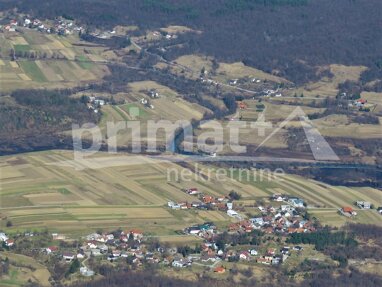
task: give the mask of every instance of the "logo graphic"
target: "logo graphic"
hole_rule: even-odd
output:
[[[309,119],[301,108],[297,107],[285,120],[275,127],[270,122],[266,122],[264,114],[260,114],[257,121],[250,123],[236,120],[225,122],[213,120],[200,122],[199,135],[190,121],[180,120],[173,122],[165,120],[141,122],[137,120],[116,122],[107,122],[106,127],[106,136],[102,134],[101,128],[94,124],[74,125],[72,130],[74,154],[74,160],[65,161],[51,164],[61,166],[69,166],[79,170],[87,168],[94,169],[116,166],[154,163],[171,161],[176,162],[254,162],[294,162],[339,161],[338,157],[325,139]],[[298,120],[303,130],[314,159],[312,160],[266,156],[260,157],[246,155],[247,147],[240,144],[240,129],[249,128],[257,131],[257,135],[264,138],[251,154],[255,153],[273,137],[290,123]],[[129,155],[118,153],[118,138],[121,131],[130,132],[130,143],[131,149]],[[178,136],[182,132],[182,149],[178,150],[176,145],[180,145]],[[129,111],[135,119],[139,114],[139,109]],[[225,155],[221,154],[227,147],[235,154]],[[84,137],[92,142],[88,147],[84,147]],[[229,140],[225,141],[224,137],[228,132]],[[161,141],[156,137],[161,132]],[[266,130],[272,131],[266,137]],[[159,149],[158,141],[161,145],[163,150]],[[142,130],[146,136],[142,137]],[[201,129],[207,129],[200,133]]]

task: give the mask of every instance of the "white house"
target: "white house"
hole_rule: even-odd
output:
[[[88,277],[93,276],[95,274],[94,271],[91,270],[86,267],[81,267],[80,270],[81,275]]]
[[[5,241],[9,239],[5,233],[1,232],[0,235],[0,242]]]
[[[173,202],[168,202],[168,207],[170,207],[172,209],[179,209],[182,207],[180,205]]]
[[[75,254],[69,252],[65,252],[64,254],[63,252],[63,258],[68,262],[72,261],[75,257]]]
[[[227,215],[231,217],[235,217],[238,216],[238,213],[235,211],[231,209],[230,209],[228,210],[227,211]]]
[[[359,208],[364,209],[370,209],[371,207],[371,203],[369,202],[361,201],[357,201],[356,203]]]
[[[174,267],[183,268],[188,266],[191,265],[191,262],[186,259],[182,258],[180,259],[176,259],[172,262],[172,266]]]
[[[264,225],[264,221],[262,217],[258,217],[256,218],[251,218],[250,220],[252,224],[257,225],[263,226]]]
[[[288,203],[292,204],[295,207],[303,208],[304,206],[304,201],[302,199],[296,198],[290,198],[288,201]]]

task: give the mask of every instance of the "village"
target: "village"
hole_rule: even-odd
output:
[[[190,210],[215,210],[226,213],[231,219],[224,227],[213,222],[206,222],[189,226],[179,231],[177,236],[191,236],[198,240],[199,244],[183,245],[177,244],[173,245],[156,240],[154,236],[146,234],[142,229],[135,228],[106,231],[98,231],[85,236],[74,244],[72,240],[63,234],[55,233],[45,233],[46,240],[51,244],[47,246],[40,246],[36,249],[38,256],[54,257],[64,264],[75,264],[78,268],[74,271],[86,277],[94,276],[97,272],[91,268],[106,262],[113,264],[123,260],[128,264],[139,268],[151,264],[177,269],[190,267],[194,265],[205,268],[209,272],[220,274],[226,272],[225,262],[239,262],[252,265],[257,264],[273,266],[285,264],[291,254],[303,252],[304,246],[289,244],[287,239],[291,234],[302,233],[314,233],[323,228],[318,220],[311,217],[307,211],[309,206],[303,199],[282,194],[274,194],[268,198],[268,203],[262,202],[251,206],[251,217],[241,204],[236,203],[240,200],[240,194],[233,191],[225,196],[216,197],[205,194],[195,187],[190,187],[182,191],[196,198],[191,202],[167,202],[167,208],[180,212],[186,212]],[[10,236],[0,231],[0,240],[3,250],[16,251],[18,243],[39,238],[39,232],[27,232]],[[339,213],[347,217],[354,217],[358,215],[351,206],[339,208]],[[371,209],[375,208],[371,203],[363,201],[355,201],[354,206],[360,209]],[[382,215],[382,206],[376,209]],[[90,258],[93,262],[90,267],[87,262]]]
[[[0,25],[0,29],[9,32],[17,32],[19,28],[23,27],[24,28],[33,29],[45,33],[52,34],[56,34],[62,36],[73,34],[75,32],[80,33],[84,32],[84,28],[76,24],[75,21],[63,18],[63,17],[58,18],[53,21],[42,21],[38,19],[33,19],[27,16],[24,16],[17,20],[15,19],[9,21],[9,23],[5,23],[4,25]]]
[[[226,270],[222,262],[244,262],[252,264],[278,265],[284,263],[291,252],[300,252],[304,249],[300,246],[287,246],[281,243],[275,244],[271,241],[272,248],[268,243],[263,246],[261,237],[271,234],[279,236],[297,232],[312,232],[316,230],[314,221],[303,219],[304,201],[298,198],[276,195],[271,198],[272,201],[286,203],[277,208],[270,206],[258,206],[259,216],[251,218],[244,219],[245,216],[234,210],[235,206],[234,199],[240,196],[233,192],[225,197],[217,198],[203,194],[196,188],[188,188],[185,192],[201,200],[190,203],[179,203],[169,202],[168,207],[175,210],[196,209],[217,209],[225,212],[233,219],[234,223],[229,223],[226,229],[219,228],[212,222],[189,226],[180,232],[187,236],[194,236],[201,239],[201,244],[194,247],[190,246],[173,246],[153,240],[150,236],[146,237],[143,231],[135,228],[127,230],[120,229],[109,232],[98,232],[87,235],[75,247],[68,248],[62,243],[68,240],[64,234],[52,233],[50,242],[54,242],[57,244],[39,248],[39,253],[48,256],[59,257],[66,264],[82,261],[79,271],[82,276],[89,277],[95,275],[95,271],[85,264],[88,258],[95,258],[100,264],[104,261],[112,263],[121,260],[125,260],[130,264],[137,267],[147,264],[157,264],[174,268],[186,268],[194,264],[202,266],[214,273],[224,273]],[[11,250],[17,242],[38,235],[31,232],[16,235],[14,240],[9,239],[5,233],[0,233],[0,241],[3,241],[3,248]]]

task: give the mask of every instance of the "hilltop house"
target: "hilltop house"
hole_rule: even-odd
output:
[[[304,206],[304,201],[302,199],[296,198],[289,198],[288,203],[289,203],[293,206],[297,208],[303,208]]]
[[[357,213],[350,207],[344,207],[340,209],[341,214],[345,216],[349,217],[357,215]]]
[[[364,209],[370,209],[371,207],[371,203],[369,202],[361,201],[357,201],[356,204],[359,208]]]

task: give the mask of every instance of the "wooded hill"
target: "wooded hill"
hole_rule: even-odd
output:
[[[369,82],[382,76],[381,53],[382,35],[380,14],[382,10],[382,2],[378,0],[217,0],[185,0],[181,1],[171,0],[112,0],[108,1],[96,0],[41,1],[37,0],[19,0],[17,1],[2,1],[0,9],[17,7],[20,11],[29,13],[37,17],[50,18],[63,15],[83,22],[92,26],[112,28],[116,25],[137,25],[141,28],[153,29],[170,25],[185,25],[204,32],[200,34],[188,35],[179,51],[165,56],[170,58],[179,54],[200,53],[216,57],[217,61],[240,61],[268,72],[273,72],[299,83],[314,79],[319,65],[338,63],[349,65],[365,65],[372,69],[364,74],[363,81]]]

